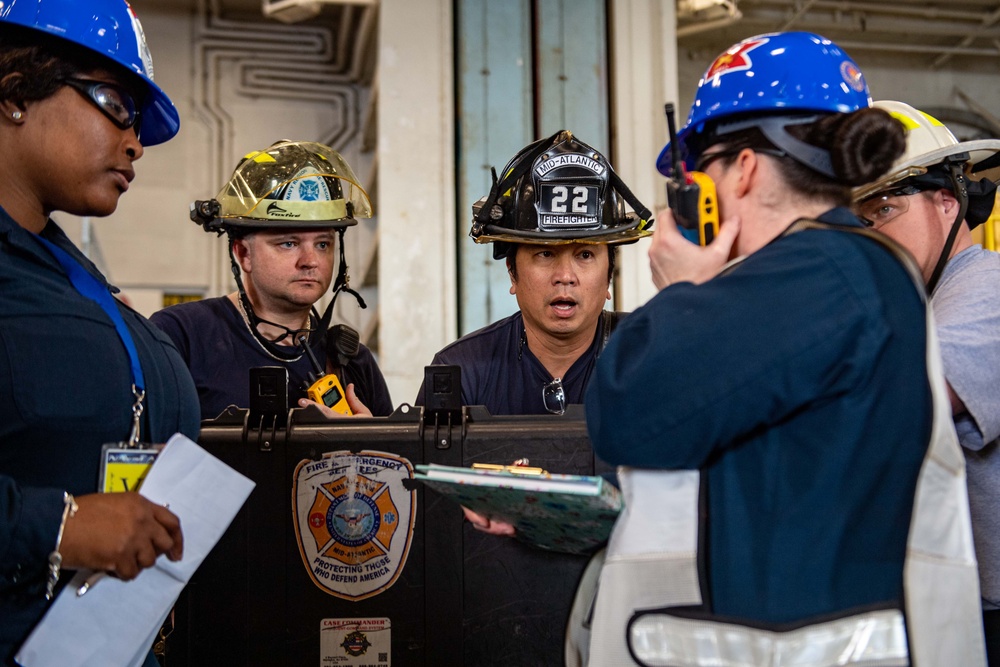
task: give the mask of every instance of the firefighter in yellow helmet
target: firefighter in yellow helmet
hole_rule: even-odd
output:
[[[215,199],[192,203],[191,217],[208,231],[227,234],[236,291],[226,296],[173,306],[154,314],[152,320],[173,339],[192,372],[199,393],[203,420],[217,417],[228,405],[249,408],[250,393],[249,368],[280,365],[288,370],[289,407],[310,405],[305,389],[329,370],[338,376],[353,414],[389,415],[393,406],[383,377],[369,349],[361,344],[357,332],[345,325],[329,325],[337,294],[347,291],[365,304],[349,284],[343,240],[345,230],[372,215],[371,202],[348,163],[332,148],[314,142],[283,141],[243,157],[230,180]],[[332,281],[334,298],[321,316],[314,305],[329,289]],[[333,278],[339,243],[339,270]],[[327,406],[319,408],[332,415]]]

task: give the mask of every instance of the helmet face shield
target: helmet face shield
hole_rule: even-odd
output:
[[[494,258],[504,257],[508,243],[552,245],[575,243],[612,244],[633,242],[651,233],[646,229],[652,216],[631,194],[615,174],[605,157],[564,130],[549,138],[530,145],[518,153],[504,169],[492,192],[473,206],[473,223],[470,235],[477,243],[499,242],[494,248]],[[626,213],[625,204],[626,197],[633,207],[647,217]]]
[[[280,142],[264,150],[248,154],[238,166],[231,179],[217,196],[219,207],[218,217],[226,227],[264,228],[269,227],[335,228],[355,225],[358,217],[368,218],[372,216],[371,202],[351,168],[337,152],[321,144],[309,142]]]

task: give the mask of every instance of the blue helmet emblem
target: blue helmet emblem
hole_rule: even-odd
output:
[[[304,201],[315,201],[319,199],[320,193],[319,185],[315,181],[309,180],[311,181],[305,181],[300,185],[299,194],[300,199]]]

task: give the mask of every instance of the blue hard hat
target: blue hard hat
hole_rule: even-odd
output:
[[[164,142],[175,136],[179,129],[179,118],[176,108],[167,96],[153,81],[153,66],[142,28],[133,10],[125,0],[0,0],[0,21],[37,30],[78,45],[106,57],[139,77],[146,86],[147,94],[140,110],[141,116],[139,138],[144,147]]]
[[[835,43],[817,34],[805,32],[786,32],[759,35],[739,42],[717,57],[700,80],[695,98],[686,123],[676,135],[689,168],[697,156],[691,149],[690,140],[705,130],[707,124],[721,120],[760,116],[786,116],[851,112],[871,106],[872,102],[864,76],[854,61]],[[656,162],[659,173],[670,175],[672,164],[670,143],[661,152]]]

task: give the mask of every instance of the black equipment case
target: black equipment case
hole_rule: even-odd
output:
[[[167,641],[166,665],[326,666],[331,665],[413,666],[478,665],[562,665],[565,625],[577,583],[589,556],[546,552],[511,539],[479,533],[464,520],[459,507],[418,483],[408,483],[415,503],[414,525],[408,555],[395,581],[382,592],[356,601],[336,597],[317,584],[300,551],[293,513],[293,479],[300,462],[320,460],[326,452],[367,450],[391,453],[415,464],[426,463],[466,466],[476,462],[508,464],[521,457],[551,472],[596,475],[610,469],[595,459],[587,435],[581,406],[570,406],[565,415],[494,417],[480,407],[414,408],[404,404],[388,417],[328,421],[311,408],[270,415],[231,408],[217,419],[202,423],[200,445],[257,484],[245,505],[187,587],[176,607],[174,632]],[[321,649],[321,625],[328,619],[370,619],[390,619],[391,652],[366,651],[362,635]]]

